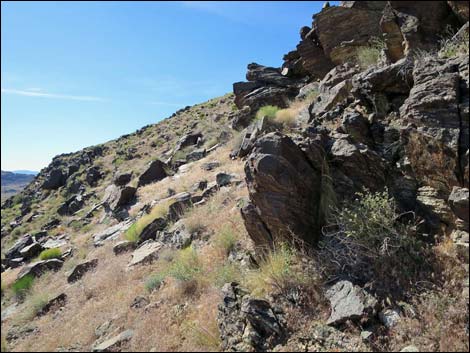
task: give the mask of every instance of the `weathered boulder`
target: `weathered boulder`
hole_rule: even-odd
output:
[[[20,252],[22,249],[32,244],[34,241],[33,237],[31,235],[27,234],[15,242],[12,247],[11,247],[6,251],[5,256],[8,259],[19,257],[21,257]]]
[[[26,276],[31,275],[35,277],[39,277],[45,272],[51,270],[58,271],[62,266],[64,261],[57,259],[48,259],[50,260],[45,260],[32,263],[21,270],[18,275],[16,279],[20,279]]]
[[[134,251],[132,255],[132,258],[128,266],[131,267],[139,264],[143,264],[151,262],[157,259],[160,252],[163,247],[162,243],[149,240],[145,242]]]
[[[58,208],[57,213],[62,216],[68,215],[72,215],[73,214],[82,208],[84,204],[84,199],[82,195],[78,194],[73,196],[68,199]]]
[[[201,149],[197,149],[193,151],[192,151],[186,155],[186,162],[191,162],[199,160],[205,157],[207,153],[206,149],[202,148]]]
[[[165,218],[161,217],[157,217],[143,229],[139,237],[139,241],[142,242],[152,239],[155,240],[157,233],[157,232],[162,230],[167,226],[167,222]]]
[[[237,180],[237,176],[233,174],[229,174],[224,172],[219,172],[221,173],[217,173],[216,178],[216,182],[219,187],[227,186],[232,184]]]
[[[128,252],[134,249],[135,247],[135,243],[127,240],[124,240],[117,243],[113,246],[113,251],[115,255],[118,255],[125,252]]]
[[[61,169],[57,168],[51,170],[49,174],[47,174],[42,186],[43,189],[56,189],[64,185],[65,185],[66,180],[66,176],[64,174]]]
[[[102,201],[107,203],[111,210],[115,210],[121,207],[129,204],[134,198],[135,194],[137,190],[135,187],[127,186],[123,186],[119,187],[113,184],[112,184],[107,187],[105,191],[105,195]]]
[[[153,182],[156,182],[163,179],[168,175],[166,169],[166,164],[159,160],[154,160],[156,161],[151,162],[147,168],[139,177],[138,186],[143,186]]]
[[[99,246],[103,244],[103,241],[114,239],[118,237],[120,235],[132,225],[132,220],[126,220],[108,228],[98,233],[93,235],[94,246]]]
[[[250,210],[257,213],[263,225],[263,229],[267,230],[274,241],[279,241],[291,239],[293,234],[309,243],[313,243],[318,239],[322,221],[319,216],[322,191],[321,160],[313,161],[309,160],[304,153],[290,138],[279,133],[269,133],[258,140],[252,153],[247,160],[245,167],[246,180],[251,202],[254,206]],[[253,228],[253,223],[249,219],[255,219],[244,212],[248,209],[243,208],[242,212],[248,232],[254,241],[259,241],[259,227]],[[264,241],[262,245],[267,245]]]
[[[452,210],[457,217],[463,220],[468,224],[469,222],[469,212],[470,214],[469,205],[469,188],[453,187],[452,191],[448,199],[448,202]]]
[[[46,314],[52,310],[52,309],[57,308],[64,306],[67,300],[67,295],[64,293],[62,293],[58,295],[49,300],[48,301],[37,313],[36,316],[41,316]]]
[[[122,173],[124,172],[120,172],[115,174],[113,181],[116,186],[123,186],[127,184],[131,181],[133,172],[128,172]]]
[[[90,167],[86,170],[85,179],[90,186],[95,186],[98,180],[100,180],[103,176],[101,172],[98,167],[94,166]]]
[[[343,323],[348,320],[358,320],[375,315],[378,303],[376,299],[366,292],[360,287],[355,285],[348,281],[339,281],[327,290],[325,294],[328,299],[329,299],[331,307],[331,313],[329,319],[327,320],[327,324],[332,325],[337,325]]]
[[[91,259],[93,260],[86,261],[76,265],[70,274],[67,279],[68,283],[72,283],[82,278],[85,273],[90,271],[97,267],[98,263],[98,259]]]
[[[413,172],[417,179],[425,184],[441,190],[449,194],[453,186],[461,186],[465,178],[462,172],[459,156],[468,150],[468,123],[462,120],[459,110],[459,98],[461,94],[459,69],[461,66],[459,61],[449,61],[432,58],[426,58],[415,63],[413,74],[414,84],[408,97],[400,109],[401,118],[412,125],[401,131],[401,138],[405,154],[408,159]],[[465,95],[464,90],[461,95]]]
[[[186,147],[198,144],[198,140],[202,139],[203,135],[199,131],[198,133],[188,134],[185,135],[180,138],[177,143],[174,149],[174,153],[185,148]]]
[[[33,243],[21,249],[19,253],[22,258],[26,260],[31,259],[39,254],[44,248],[42,245],[37,242],[33,242]]]
[[[47,241],[42,244],[43,248],[48,249],[55,248],[59,248],[64,246],[68,243],[67,242],[65,239],[53,238],[48,238]]]

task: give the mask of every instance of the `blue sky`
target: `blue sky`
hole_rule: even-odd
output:
[[[15,2],[1,1],[1,170],[29,169],[39,170],[47,165],[55,155],[78,150],[87,146],[105,142],[165,118],[181,107],[198,103],[231,91],[233,82],[244,80],[247,64],[253,62],[273,66],[281,66],[283,54],[295,48],[299,40],[299,28],[304,25],[311,25],[311,16],[320,10],[323,2],[58,2]]]

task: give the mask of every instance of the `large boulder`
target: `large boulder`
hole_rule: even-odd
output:
[[[251,202],[254,206],[249,209],[256,212],[263,225],[263,230],[266,230],[274,241],[281,241],[298,237],[309,243],[314,243],[320,235],[320,228],[323,222],[320,218],[322,190],[321,160],[310,160],[306,155],[290,138],[279,133],[269,133],[258,140],[252,153],[248,158],[245,166],[246,180]],[[259,227],[253,228],[253,216],[243,212],[248,209],[244,208],[242,212],[248,232],[252,237],[254,241],[259,241]],[[261,245],[267,245],[264,241]]]
[[[174,153],[185,148],[186,147],[190,146],[195,145],[202,139],[202,133],[198,132],[199,133],[187,134],[185,135],[180,138],[177,143],[174,149]]]
[[[51,270],[58,271],[62,266],[64,261],[57,259],[51,259],[35,262],[23,268],[18,274],[17,279],[20,279],[26,276],[31,275],[34,277],[40,277],[44,273]]]
[[[145,171],[139,176],[138,187],[146,185],[150,183],[159,181],[163,179],[168,176],[166,169],[167,168],[166,164],[161,161],[157,159],[157,160],[151,162]]]
[[[65,185],[66,180],[66,176],[62,171],[61,169],[57,168],[51,170],[49,174],[47,174],[42,186],[43,189],[56,189],[64,185]]]
[[[132,177],[132,172],[120,172],[115,174],[113,181],[116,186],[123,186],[127,184],[131,181]]]
[[[132,255],[132,258],[128,266],[131,267],[140,264],[145,264],[153,261],[157,259],[162,248],[163,248],[163,244],[159,242],[151,241],[153,240],[149,240],[144,242],[141,246],[134,251]]]
[[[129,204],[134,198],[135,194],[137,190],[135,187],[127,186],[123,186],[119,187],[113,184],[111,184],[106,188],[104,197],[103,202],[106,202],[109,206],[111,210],[115,210],[121,207]]]
[[[86,170],[85,179],[90,186],[95,186],[98,180],[100,180],[103,176],[99,168],[95,166],[91,166],[93,167],[90,167]]]

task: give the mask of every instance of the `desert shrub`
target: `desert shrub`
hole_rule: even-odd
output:
[[[384,41],[378,38],[374,38],[370,40],[368,45],[359,47],[356,51],[355,56],[356,63],[363,69],[367,69],[369,67],[377,64],[381,55],[382,51],[385,47]]]
[[[205,229],[205,225],[203,221],[203,220],[198,217],[188,217],[190,218],[186,218],[184,223],[187,231],[191,234],[198,233],[204,230]]]
[[[255,119],[261,119],[264,117],[268,118],[269,119],[274,119],[276,116],[276,114],[279,110],[279,108],[275,106],[269,105],[268,105],[260,108],[257,112],[255,116]]]
[[[168,214],[171,203],[170,201],[163,201],[153,207],[149,214],[144,215],[128,228],[124,234],[125,239],[132,242],[138,242],[140,238],[140,235],[145,228],[145,227],[158,218],[165,218]]]
[[[60,258],[62,255],[62,253],[60,249],[58,248],[50,248],[52,249],[47,249],[42,251],[39,255],[40,260],[44,260]]]
[[[157,273],[148,277],[145,283],[145,288],[148,292],[152,292],[154,290],[159,288],[162,284],[165,278],[165,274],[163,273]]]
[[[244,285],[251,291],[253,295],[265,295],[273,292],[273,289],[280,293],[288,293],[292,288],[309,285],[310,280],[314,281],[299,265],[299,257],[296,249],[285,243],[281,243],[273,250],[266,254],[259,262],[259,268],[248,272],[244,279]]]
[[[449,26],[446,30],[444,35],[440,41],[440,49],[438,55],[443,58],[450,58],[455,57],[461,55],[468,55],[469,51],[469,31],[464,31],[456,36],[455,31],[453,31]]]
[[[331,214],[329,224],[323,230],[325,237],[319,244],[320,252],[316,256],[327,277],[332,277],[345,273],[361,282],[373,281],[376,285],[374,289],[380,292],[400,295],[407,288],[413,287],[410,282],[416,281],[424,275],[429,254],[425,253],[427,248],[416,236],[415,223],[400,221],[403,215],[397,213],[397,207],[393,198],[388,195],[388,190],[374,193],[366,192],[357,194],[357,198],[345,204],[342,209],[336,208]]]
[[[30,290],[34,282],[34,276],[32,275],[26,275],[15,281],[12,285],[12,289],[14,294],[19,298],[24,298],[25,296]]]
[[[275,117],[275,121],[280,124],[281,124],[285,127],[290,127],[295,126],[296,120],[298,114],[298,110],[294,108],[285,108],[287,109],[282,109],[277,111]]]
[[[214,239],[214,244],[217,248],[221,249],[224,253],[228,255],[234,248],[237,242],[237,238],[235,233],[231,226],[227,225],[226,224],[216,236]]]

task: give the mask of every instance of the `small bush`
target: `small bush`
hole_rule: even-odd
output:
[[[280,124],[281,124],[285,127],[291,127],[295,126],[298,113],[298,110],[293,108],[288,108],[286,109],[282,109],[277,111],[275,117],[275,121]]]
[[[237,238],[234,231],[233,231],[229,225],[225,225],[215,238],[214,241],[215,246],[220,249],[227,255],[233,250],[237,242]]]
[[[366,69],[369,67],[377,64],[381,55],[383,49],[385,49],[385,45],[384,41],[378,38],[374,38],[369,41],[369,45],[360,47],[357,49],[355,57],[356,58],[356,62],[362,69]]]
[[[44,260],[60,258],[62,255],[62,253],[60,249],[58,248],[50,248],[52,249],[47,249],[42,251],[39,256],[40,260]]]
[[[14,282],[12,286],[12,289],[15,295],[20,298],[24,298],[24,297],[31,288],[34,282],[34,276],[32,275],[26,275]]]
[[[194,321],[191,321],[183,323],[184,330],[191,340],[193,342],[197,345],[211,350],[218,351],[220,348],[221,341],[220,340],[220,334],[217,326],[215,321],[211,327],[207,328]]]
[[[304,286],[308,285],[309,280],[307,275],[297,266],[298,260],[296,251],[288,245],[284,243],[278,246],[275,250],[269,253],[260,261],[259,268],[248,273],[245,279],[245,286],[250,289],[253,295],[265,295],[272,292],[274,289],[281,293],[287,293],[292,287]]]
[[[145,284],[145,289],[149,292],[151,292],[155,290],[156,289],[160,288],[160,287],[164,281],[165,277],[166,277],[165,274],[161,273],[157,273],[150,276],[149,277],[146,281]]]
[[[279,108],[275,106],[270,105],[266,105],[268,106],[261,107],[256,114],[255,118],[257,119],[261,119],[264,117],[268,118],[269,119],[274,119],[276,116],[276,114],[279,110]]]

